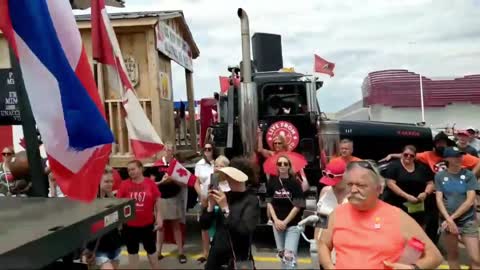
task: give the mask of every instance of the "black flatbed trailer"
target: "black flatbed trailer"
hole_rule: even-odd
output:
[[[0,199],[0,269],[43,269],[47,268],[60,259],[84,247],[87,241],[96,239],[134,217],[135,200],[122,199],[99,199],[87,204],[71,200],[67,198],[15,198],[5,197]],[[60,269],[69,269],[66,263],[67,268],[64,267]]]

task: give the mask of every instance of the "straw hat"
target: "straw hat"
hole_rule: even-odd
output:
[[[228,176],[234,180],[238,182],[245,182],[248,180],[248,176],[244,173],[241,171],[233,167],[225,167],[218,170]]]

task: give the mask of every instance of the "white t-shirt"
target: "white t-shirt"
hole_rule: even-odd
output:
[[[213,164],[209,164],[205,159],[202,159],[196,163],[195,168],[195,176],[198,177],[199,181],[200,181],[201,195],[204,198],[208,196],[208,187],[210,183],[210,177],[213,172],[214,172],[214,168]]]
[[[322,215],[330,215],[335,209],[339,204],[331,186],[328,186],[324,194],[320,197],[318,202],[317,205],[317,213],[321,214]],[[331,258],[333,263],[335,263],[336,259],[336,254],[335,249],[332,249],[331,254]],[[346,196],[342,203],[343,204],[348,202],[348,198]],[[320,238],[321,234],[322,234],[323,230],[319,230],[318,238]]]

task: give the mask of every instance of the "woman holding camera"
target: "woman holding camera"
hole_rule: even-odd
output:
[[[216,224],[216,232],[213,239],[205,267],[205,269],[219,269],[223,266],[227,264],[229,269],[238,269],[243,268],[254,269],[253,257],[251,251],[252,237],[258,221],[259,215],[259,202],[257,196],[252,192],[248,191],[246,183],[252,173],[239,171],[237,168],[253,168],[250,160],[242,158],[236,158],[231,161],[231,167],[226,167],[218,169],[218,183],[213,182],[208,191],[208,206],[203,212],[200,218],[200,223],[202,228],[209,228],[214,221]],[[219,215],[215,215],[214,208],[217,204],[223,214]]]

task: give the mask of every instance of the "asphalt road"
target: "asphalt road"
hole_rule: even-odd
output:
[[[177,257],[178,253],[175,245],[164,245],[162,253],[165,257],[160,263],[161,269],[203,269],[204,265],[197,262],[196,259],[200,256],[201,248],[201,243],[200,230],[194,214],[190,214],[187,220],[187,237],[185,250],[188,260],[187,264],[179,264]],[[254,238],[254,245],[252,251],[254,255],[257,269],[281,269],[279,260],[276,258],[275,245],[272,232],[267,226],[257,232]],[[300,242],[298,264],[298,269],[312,269],[312,263],[309,252],[308,245],[302,238]],[[140,268],[148,270],[149,266],[145,251],[140,252],[141,261]],[[122,251],[121,268],[126,269],[128,261],[126,251]],[[468,261],[463,248],[461,248],[461,262],[465,263]],[[449,269],[446,262],[438,269]],[[461,269],[467,269],[465,266]]]

